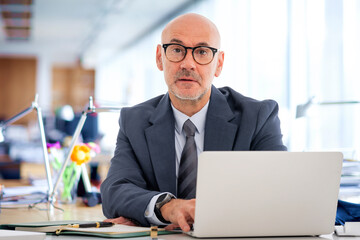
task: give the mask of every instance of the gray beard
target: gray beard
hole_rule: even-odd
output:
[[[173,91],[172,89],[169,89],[173,95],[177,98],[182,101],[189,101],[196,102],[201,100],[202,98],[206,93],[209,89],[207,89],[207,90],[203,92],[199,95],[192,97],[187,97],[181,96]]]

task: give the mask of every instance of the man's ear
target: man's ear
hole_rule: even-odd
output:
[[[217,67],[215,72],[215,76],[218,77],[219,77],[222,71],[224,60],[224,53],[222,50],[221,53],[220,51],[217,59],[218,63],[217,61]]]
[[[156,56],[156,62],[157,66],[160,71],[163,71],[162,55],[162,48],[160,44],[157,45]]]

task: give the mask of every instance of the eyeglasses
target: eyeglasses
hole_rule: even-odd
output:
[[[188,49],[192,49],[192,54],[193,58],[198,64],[203,65],[209,64],[213,59],[218,49],[210,47],[204,46],[190,47],[186,47],[180,44],[163,44],[162,47],[164,48],[165,54],[168,60],[172,62],[179,62],[186,58],[187,51]]]

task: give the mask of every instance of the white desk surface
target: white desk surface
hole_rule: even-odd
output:
[[[101,205],[97,205],[96,207],[87,207],[78,202],[77,204],[61,205],[56,204],[57,206],[63,208],[64,212],[57,210],[50,212],[37,209],[29,209],[25,208],[17,209],[2,209],[0,216],[0,224],[34,222],[54,221],[63,220],[84,220],[97,221],[105,219],[102,213]],[[323,235],[319,237],[289,237],[245,238],[222,238],[233,240],[237,239],[246,240],[258,240],[262,239],[267,240],[360,240],[360,237],[339,237],[334,234],[327,235]],[[103,239],[107,238],[103,238],[82,236],[63,236],[47,235],[45,240],[68,240]],[[197,239],[183,234],[173,234],[171,235],[159,235],[157,240],[174,240]],[[151,240],[151,237],[139,237],[135,238],[128,238],[126,239],[141,240]],[[219,238],[212,238],[212,240],[221,239]],[[45,203],[42,207],[44,207]]]
[[[334,234],[330,234],[332,235],[325,235],[318,237],[277,237],[255,238],[211,238],[211,240],[223,239],[232,240],[330,240],[360,240],[360,237],[339,237]],[[98,238],[94,237],[74,236],[48,236],[47,235],[46,240],[79,240],[102,239],[112,239],[110,238]],[[188,236],[184,234],[176,234],[172,235],[161,235],[155,240],[174,240],[203,239],[205,240],[205,238],[195,238]],[[153,240],[149,237],[139,237],[135,238],[127,238],[125,239],[140,240]]]
[[[65,211],[60,211],[55,209],[52,211],[46,211],[38,209],[18,208],[20,209],[2,209],[0,215],[0,224],[2,224],[32,222],[57,221],[62,220],[77,220],[100,221],[106,218],[102,214],[101,204],[94,207],[87,207],[80,201],[75,204],[64,204],[66,205],[56,204],[56,205]],[[267,240],[336,240],[360,240],[360,237],[339,237],[334,234],[330,234],[328,235],[323,235],[319,237],[296,237],[250,238],[223,238],[233,240],[237,239],[246,240],[258,240],[262,239]],[[103,240],[107,238],[102,238],[82,236],[63,236],[47,235],[45,240],[70,240],[101,239]],[[160,235],[156,240],[174,240],[197,239],[183,234],[174,234],[172,235]],[[151,237],[139,237],[137,238],[127,238],[134,240],[151,240]],[[47,204],[39,204],[37,208],[48,208]],[[218,238],[212,238],[212,240],[220,239]]]

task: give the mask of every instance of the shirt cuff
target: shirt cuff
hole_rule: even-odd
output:
[[[168,223],[161,222],[156,216],[156,215],[154,211],[156,202],[160,196],[168,193],[175,197],[173,194],[167,192],[163,192],[163,193],[158,194],[153,197],[152,198],[147,206],[146,210],[144,215],[149,223],[155,225],[168,225]]]

